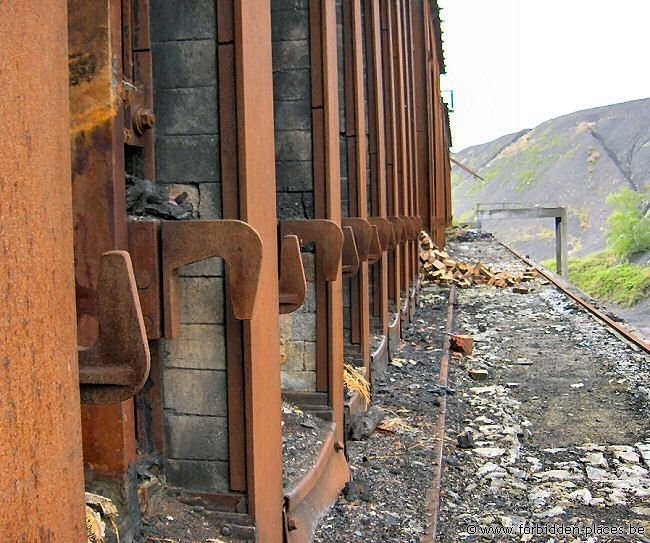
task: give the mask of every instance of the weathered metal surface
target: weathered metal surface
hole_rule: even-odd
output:
[[[128,225],[129,247],[139,298],[148,339],[159,339],[162,335],[161,292],[160,263],[160,221],[153,220],[145,221],[129,221]]]
[[[0,87],[3,93],[0,108],[2,127],[0,134],[0,189],[3,195],[0,201],[0,298],[2,302],[0,321],[0,357],[2,364],[0,383],[0,427],[3,443],[0,447],[0,538],[3,542],[80,543],[86,540],[84,524],[84,487],[81,447],[79,395],[76,356],[76,335],[71,213],[67,35],[67,9],[65,0],[46,0],[38,3],[13,1],[0,3]]]
[[[342,253],[342,271],[343,277],[350,277],[354,275],[359,271],[360,259],[358,250],[353,229],[349,226],[344,226],[342,230],[344,239]]]
[[[343,231],[334,221],[326,219],[315,219],[311,220],[286,220],[280,221],[280,228],[281,236],[294,235],[300,239],[301,245],[315,244],[318,267],[322,272],[326,281],[336,281],[340,270],[344,239]]]
[[[286,543],[310,543],[318,521],[324,512],[336,498],[338,493],[349,478],[349,468],[345,456],[343,442],[338,439],[336,425],[331,423],[327,436],[312,469],[290,489],[285,490],[284,501],[284,515],[285,537]]]
[[[306,279],[300,251],[300,243],[298,237],[294,235],[289,235],[282,238],[281,247],[279,285],[279,308],[280,314],[287,314],[297,310],[304,303],[306,292]]]
[[[383,217],[370,217],[368,220],[370,224],[377,228],[379,240],[382,251],[389,251],[395,248],[396,244],[395,239],[395,232],[392,223],[387,219]]]
[[[377,226],[371,225],[372,232],[370,245],[368,259],[369,264],[374,264],[378,262],[382,257],[383,250],[379,233]]]
[[[367,219],[358,217],[346,217],[342,219],[342,227],[351,227],[353,233],[360,263],[368,260],[370,252],[370,248],[372,241],[372,226]]]
[[[373,378],[384,374],[387,368],[389,360],[388,335],[383,335],[381,340],[375,351],[371,353],[372,367]]]
[[[93,347],[79,349],[79,382],[81,386],[81,402],[95,404],[118,403],[130,398],[145,384],[150,368],[150,354],[134,276],[129,254],[123,250],[104,253],[101,264],[97,290],[97,313],[99,326],[98,337]]]
[[[395,240],[397,245],[401,245],[405,243],[406,239],[406,227],[404,221],[400,217],[392,216],[387,218],[392,225],[395,235]]]
[[[256,230],[247,223],[236,220],[197,220],[195,221],[164,221],[161,228],[162,250],[163,302],[165,338],[174,338],[178,336],[180,327],[179,277],[178,272],[180,267],[212,257],[221,257],[225,262],[229,293],[235,317],[240,320],[251,320],[261,272],[262,254],[262,241]]]

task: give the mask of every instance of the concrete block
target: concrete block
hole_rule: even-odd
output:
[[[304,209],[302,193],[277,193],[276,197],[277,215],[279,220],[300,219],[308,218]]]
[[[213,183],[203,183],[199,185],[200,200],[199,209],[199,217],[202,219],[218,219],[222,218],[222,188],[221,184]]]
[[[224,325],[181,324],[179,337],[171,340],[164,340],[163,357],[165,367],[221,370],[225,370],[226,364],[225,341]]]
[[[224,277],[224,266],[223,259],[216,257],[197,262],[183,267],[179,269],[179,275],[183,277],[191,277],[195,276],[206,277]]]
[[[305,371],[316,371],[317,355],[317,342],[304,342],[304,358],[303,356],[304,363],[304,367]]]
[[[182,89],[170,89],[157,91],[155,96],[156,108],[156,130],[158,135],[212,135],[218,133],[218,117],[217,94],[216,86],[204,87]]]
[[[289,131],[276,131],[275,136],[275,147],[276,161],[312,161],[312,137],[310,131],[302,130],[291,130]]]
[[[302,192],[302,202],[304,213],[306,218],[314,218],[315,216],[314,194],[311,192]]]
[[[151,22],[152,42],[158,42],[180,40],[205,39],[214,38],[216,34],[215,0],[193,0],[189,1],[167,0],[151,0]]]
[[[217,135],[194,135],[192,136],[157,136],[156,141],[156,163],[157,181],[163,183],[178,183],[187,182],[200,183],[204,182],[213,183],[220,181],[220,170],[219,139]]]
[[[295,100],[306,101],[310,107],[311,91],[311,71],[307,68],[300,69],[280,70],[275,71],[273,75],[274,89],[274,100],[279,101],[286,101]],[[308,115],[311,119],[311,108]]]
[[[304,40],[309,38],[309,12],[306,10],[288,10],[284,11],[279,11],[275,12],[272,18],[272,41],[283,41]]]
[[[166,468],[167,480],[170,485],[182,488],[189,491],[206,492],[227,492],[229,489],[229,462],[213,461],[181,460],[170,459],[166,461]]]
[[[281,41],[273,42],[272,48],[273,70],[284,70],[306,68],[310,68],[310,47],[309,40],[305,39],[304,40],[286,41]]]
[[[315,341],[316,339],[316,315],[313,313],[293,313],[293,318],[291,336],[292,340]]]
[[[301,256],[304,270],[307,282],[313,283],[315,280],[315,265],[316,257],[314,253],[302,253]],[[310,289],[314,290],[314,285],[307,285],[308,290]]]
[[[227,416],[227,394],[226,375],[225,371],[217,371],[182,369],[164,369],[163,374],[163,380],[164,390],[163,397],[165,409],[173,411],[177,414],[203,415],[214,416]]]
[[[295,130],[304,131],[311,131],[311,115],[312,111],[310,102],[305,100],[297,101],[274,101],[274,107],[275,129],[278,131],[291,131]]]
[[[214,85],[217,78],[216,49],[214,39],[206,40],[179,41],[156,43],[152,44],[152,54],[154,59],[153,68],[153,74],[156,90],[209,86]]]
[[[283,390],[298,391],[315,391],[316,385],[316,373],[311,371],[307,372],[281,372],[281,385]]]
[[[191,277],[182,277],[180,281],[181,313],[181,322],[185,324],[220,324],[224,322],[224,286],[223,279],[219,278]]]
[[[303,371],[304,367],[304,342],[290,340],[284,342],[283,349],[284,360],[281,367],[281,371],[290,373]]]
[[[312,162],[306,161],[301,162],[282,162],[276,163],[276,184],[278,192],[306,192],[313,191],[313,167]]]
[[[191,415],[178,415],[170,413],[165,413],[165,424],[167,440],[165,452],[168,458],[198,460],[215,460],[228,461],[228,430],[227,417],[211,417]]]

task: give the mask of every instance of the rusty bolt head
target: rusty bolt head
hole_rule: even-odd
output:
[[[295,519],[293,518],[289,518],[287,521],[287,526],[289,531],[293,531],[297,529],[297,524]]]
[[[133,121],[133,126],[135,130],[138,135],[143,135],[145,131],[150,129],[154,127],[155,121],[155,115],[151,109],[147,108],[138,108],[134,116]]]
[[[233,533],[232,527],[229,525],[223,525],[221,529],[221,535],[222,535],[227,537],[232,535]]]
[[[344,450],[344,446],[342,442],[341,441],[337,441],[334,445],[334,448],[336,452],[340,452],[340,451]]]

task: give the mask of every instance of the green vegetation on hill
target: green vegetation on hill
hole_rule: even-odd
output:
[[[641,266],[628,262],[629,257],[637,253],[650,250],[650,217],[646,209],[649,195],[639,193],[624,187],[617,192],[610,194],[606,201],[615,209],[608,219],[606,234],[608,249],[578,258],[569,258],[569,280],[580,289],[599,300],[625,305],[633,305],[650,296],[650,266]],[[550,269],[555,270],[555,260],[546,260],[542,264]]]
[[[650,266],[640,266],[627,262],[617,262],[616,256],[607,250],[582,257],[569,258],[569,281],[581,290],[598,300],[629,306],[633,305],[646,298],[650,295]],[[550,269],[555,271],[555,260],[544,260],[541,264]]]

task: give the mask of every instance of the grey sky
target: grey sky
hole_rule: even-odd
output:
[[[578,110],[650,96],[650,0],[474,0],[441,0],[447,74],[442,78],[442,90],[454,90],[455,111],[452,115],[452,132],[455,151],[494,139],[502,135],[533,127],[549,119]]]

